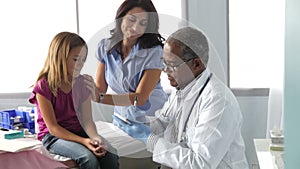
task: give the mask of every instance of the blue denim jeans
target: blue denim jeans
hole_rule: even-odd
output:
[[[43,139],[42,142],[44,147],[51,153],[60,155],[71,158],[72,159],[76,162],[80,169],[99,169],[99,165],[101,169],[118,169],[119,165],[118,161],[119,157],[117,155],[107,151],[107,152],[104,157],[99,158],[94,155],[88,148],[81,144],[76,142],[60,139],[48,133]],[[82,137],[88,137],[85,132],[81,132],[76,134]]]

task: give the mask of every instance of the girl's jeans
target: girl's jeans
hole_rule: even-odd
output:
[[[94,155],[88,148],[81,144],[76,142],[60,139],[48,133],[49,134],[45,135],[42,141],[44,147],[51,153],[60,155],[71,158],[72,159],[76,162],[80,169],[99,169],[99,165],[101,169],[117,169],[119,168],[118,157],[116,154],[111,153],[107,151],[107,152],[104,157],[99,158]],[[85,132],[76,133],[76,134],[82,137],[88,137],[86,133]]]

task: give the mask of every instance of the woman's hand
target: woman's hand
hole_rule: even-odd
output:
[[[93,77],[87,74],[84,74],[83,77],[84,77],[84,81],[87,86],[88,90],[89,89],[92,94],[92,100],[95,101],[96,101],[97,93],[98,93],[97,90]]]

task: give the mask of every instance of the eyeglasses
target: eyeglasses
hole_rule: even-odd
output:
[[[167,69],[171,72],[175,72],[178,68],[184,64],[186,64],[194,59],[195,58],[191,58],[191,59],[184,61],[181,63],[177,65],[173,65],[167,64],[164,60],[163,64],[164,66],[163,71],[166,72],[167,70]]]

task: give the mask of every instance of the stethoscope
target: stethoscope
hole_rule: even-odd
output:
[[[186,130],[187,124],[189,120],[189,118],[194,107],[197,101],[200,97],[200,96],[210,80],[212,76],[212,73],[210,73],[210,74],[206,80],[204,84],[200,90],[198,94],[196,99],[194,101],[192,105],[188,115],[184,124],[182,135],[180,141],[181,142],[187,142]]]

